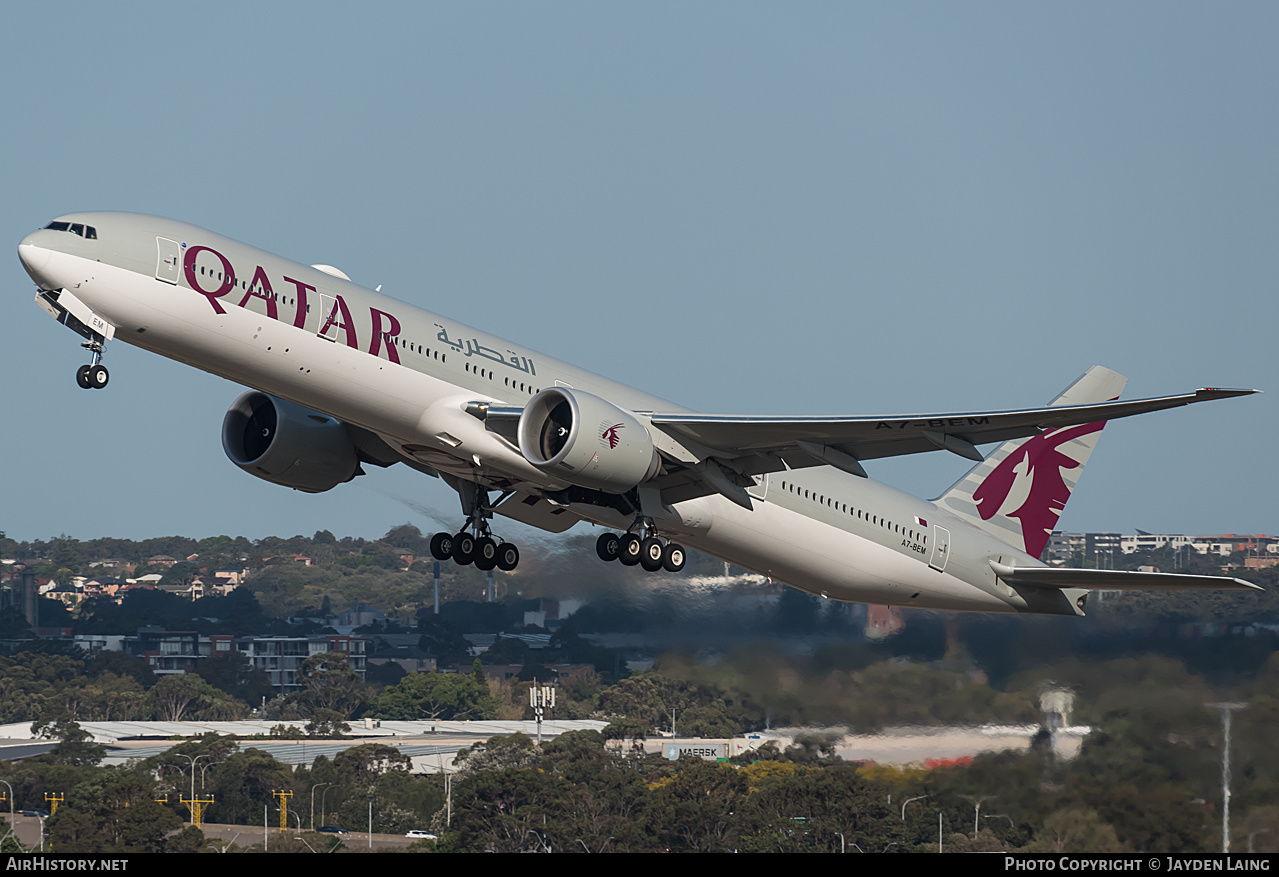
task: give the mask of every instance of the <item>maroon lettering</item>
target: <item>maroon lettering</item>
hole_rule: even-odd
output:
[[[347,347],[358,349],[358,342],[352,318],[349,309],[342,296],[334,294],[334,304],[330,308],[318,334],[324,336],[330,328],[340,328],[345,330]],[[342,321],[338,323],[338,315],[340,309]],[[328,296],[324,295],[322,300]]]
[[[400,363],[395,337],[399,335],[401,327],[397,318],[392,314],[370,307],[372,326],[372,335],[369,352],[375,356],[379,355],[384,340],[386,344],[387,358],[396,364]],[[384,318],[387,322],[387,329],[382,329]]]
[[[220,253],[207,246],[195,246],[188,248],[184,258],[184,270],[185,276],[191,288],[208,299],[217,314],[225,314],[226,311],[217,300],[225,295],[235,286],[234,270],[232,264]],[[207,251],[217,257],[222,264],[223,268],[221,285],[215,290],[211,291],[202,288],[199,282],[196,262],[200,251]]]
[[[304,328],[307,311],[307,290],[315,291],[315,287],[292,278],[285,276],[284,280],[295,285],[297,293],[296,298],[296,302],[297,306],[295,314],[294,326],[297,328]]]
[[[255,274],[247,292],[239,304],[241,308],[245,307],[250,298],[260,298],[265,301],[268,316],[274,320],[278,320],[277,305],[269,279],[261,266],[256,266]]]

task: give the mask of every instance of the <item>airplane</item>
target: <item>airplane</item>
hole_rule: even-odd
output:
[[[609,528],[596,541],[601,560],[678,573],[687,561],[683,544],[809,593],[836,600],[956,611],[1083,615],[1089,592],[1104,589],[1261,589],[1238,578],[1052,567],[1039,559],[1106,421],[1256,391],[1210,388],[1178,395],[1119,402],[1126,378],[1095,365],[1044,408],[870,416],[734,416],[702,414],[361,286],[333,266],[300,264],[186,223],[134,213],[68,213],[25,237],[18,247],[20,260],[37,287],[36,304],[84,338],[90,359],[75,375],[83,389],[106,388],[105,346],[117,339],[252,388],[232,402],[222,425],[223,450],[236,466],[259,478],[304,492],[324,492],[363,474],[364,467],[400,464],[445,481],[459,496],[464,524],[430,539],[433,557],[487,570],[517,568],[519,547],[495,536],[494,514],[558,534],[583,521]],[[863,463],[880,458],[940,450],[970,459],[976,465],[934,501],[915,498],[870,479]],[[977,446],[998,443],[988,455]]]

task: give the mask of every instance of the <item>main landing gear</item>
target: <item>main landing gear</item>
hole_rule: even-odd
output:
[[[658,535],[650,522],[642,522],[637,525],[638,533],[635,528],[625,534],[605,533],[598,538],[596,546],[597,555],[604,561],[619,560],[623,565],[632,566],[637,564],[647,571],[654,572],[664,569],[670,572],[680,572],[686,564],[686,552],[683,546]]]
[[[103,389],[109,381],[109,374],[105,366],[99,364],[105,347],[98,341],[88,341],[80,345],[91,352],[91,363],[80,367],[77,371],[76,376],[77,384],[84,389]]]
[[[468,517],[460,532],[453,534],[443,532],[434,534],[430,543],[431,553],[438,561],[451,559],[460,565],[474,564],[478,570],[487,571],[495,568],[508,572],[516,569],[520,557],[518,548],[512,543],[496,541],[492,536],[488,521],[493,512],[487,501],[487,491],[475,484],[473,495],[468,503],[466,493],[461,492],[464,509]]]
[[[476,568],[485,571],[496,568],[506,571],[514,570],[519,563],[519,550],[513,543],[498,542],[489,535],[487,525],[470,533],[466,528],[456,534],[441,532],[433,535],[430,545],[432,554],[438,561],[451,559],[460,565],[475,564]]]

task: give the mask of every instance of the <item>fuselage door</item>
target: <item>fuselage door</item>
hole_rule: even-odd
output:
[[[156,236],[158,251],[155,278],[175,285],[179,282],[181,267],[181,249],[178,242]]]
[[[760,475],[755,475],[751,476],[753,484],[746,488],[748,494],[753,497],[761,500],[765,499],[767,491],[769,479],[769,475],[767,473]]]
[[[944,571],[950,551],[950,535],[948,530],[938,525],[934,525],[933,532],[933,548],[929,565],[939,572]]]

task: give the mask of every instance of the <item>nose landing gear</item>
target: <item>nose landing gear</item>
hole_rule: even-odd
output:
[[[80,345],[91,351],[91,363],[80,367],[77,371],[76,376],[77,384],[84,389],[104,389],[109,380],[109,374],[105,366],[99,364],[105,347],[101,342],[89,341]]]
[[[114,337],[116,327],[102,316],[96,313],[67,289],[53,290],[42,289],[37,292],[36,303],[50,315],[85,339],[81,346],[90,352],[91,361],[77,370],[76,376],[77,384],[84,389],[103,389],[110,379],[107,369],[100,364],[106,343]]]

